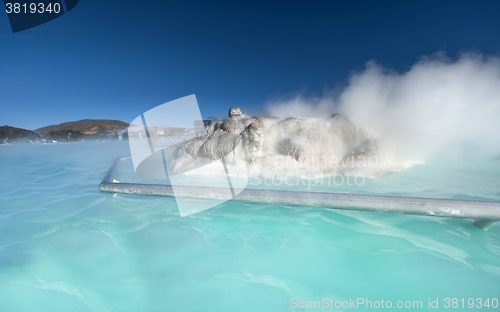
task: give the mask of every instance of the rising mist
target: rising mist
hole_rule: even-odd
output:
[[[295,98],[268,103],[268,112],[272,115],[280,117],[307,117],[326,118],[335,113],[343,114],[357,124],[378,133],[382,136],[395,142],[401,152],[423,160],[434,158],[486,158],[500,155],[500,59],[496,57],[488,57],[477,54],[466,53],[453,60],[441,54],[423,58],[407,71],[400,73],[383,67],[374,62],[368,62],[364,71],[352,73],[347,86],[338,96],[326,94],[321,97],[306,97],[298,94]]]

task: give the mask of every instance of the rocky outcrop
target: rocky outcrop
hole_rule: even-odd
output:
[[[227,120],[213,121],[206,128],[205,135],[183,141],[177,148],[169,162],[170,169],[175,173],[181,173],[225,157],[225,161],[245,162],[250,170],[257,174],[280,171],[285,173],[295,169],[304,172],[314,172],[314,174],[330,174],[353,169],[363,160],[362,166],[379,166],[381,161],[394,158],[394,150],[389,143],[355,124],[345,117],[337,114],[325,119],[288,118],[283,120],[273,117],[265,118],[249,117],[241,112],[240,108],[230,108]],[[376,164],[366,162],[369,158],[377,160]]]
[[[254,119],[254,121],[248,124],[248,126],[240,134],[242,139],[244,154],[245,152],[245,160],[250,164],[255,158],[259,156],[263,148],[264,137],[263,130],[263,123],[261,119]]]
[[[40,136],[34,132],[26,129],[11,127],[6,125],[0,127],[0,144],[5,143],[26,142],[35,141],[41,138]]]

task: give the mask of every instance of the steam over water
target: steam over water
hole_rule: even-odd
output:
[[[446,309],[446,303],[456,299],[461,310],[487,301],[492,310],[498,309],[500,277],[500,227],[497,223],[487,231],[477,229],[467,220],[263,204],[259,205],[230,201],[182,219],[174,198],[100,193],[97,186],[115,158],[129,153],[127,142],[86,142],[47,145],[25,144],[0,147],[0,311],[291,311],[300,304],[326,299],[333,303],[363,300],[372,302],[417,303],[414,310],[428,310],[432,302],[439,302],[439,310]],[[235,113],[206,136],[183,143],[171,165],[179,172],[227,155],[225,148],[241,145],[242,149],[230,149],[230,156],[264,172],[285,159],[303,172],[317,169],[309,159],[322,155],[339,156],[335,170],[346,170],[350,157],[393,155],[390,164],[405,164],[404,158],[426,160],[426,164],[357,184],[258,185],[262,188],[385,195],[500,201],[500,158],[479,162],[465,161],[464,157],[488,158],[499,154],[500,144],[500,63],[498,59],[464,54],[456,62],[439,57],[422,60],[403,75],[388,71],[375,64],[368,64],[367,69],[352,76],[348,86],[339,97],[299,98],[270,104],[269,111],[282,119],[248,117]],[[122,182],[144,183],[130,161],[123,163],[115,178]],[[368,310],[367,305],[358,305],[360,311]],[[455,162],[445,161],[451,157],[460,158]]]
[[[268,111],[271,115],[283,118],[294,116],[326,118],[335,113],[340,113],[358,125],[378,133],[381,137],[394,142],[398,151],[412,158],[425,161],[436,158],[446,159],[463,158],[486,158],[500,155],[500,76],[500,59],[496,57],[485,57],[478,54],[462,54],[457,60],[451,60],[440,54],[430,57],[425,57],[411,67],[408,71],[400,73],[389,70],[373,62],[368,63],[365,70],[352,74],[346,88],[337,96],[327,93],[322,97],[307,97],[299,95],[291,99],[276,101],[268,104]]]
[[[390,171],[399,171],[413,162],[399,153],[393,142],[382,137],[377,133],[358,126],[342,115],[335,114],[326,118],[290,118],[282,119],[271,117],[266,118],[248,117],[236,108],[232,108],[226,120],[213,122],[206,128],[206,134],[181,142],[170,160],[170,171],[174,173],[205,174],[214,174],[217,170],[215,162],[223,157],[231,175],[245,175],[267,177],[289,177],[312,178],[336,175],[360,175],[372,177],[380,176]],[[243,164],[245,170],[240,170]]]
[[[353,74],[344,90],[337,97],[327,93],[322,98],[298,96],[291,99],[273,102],[268,105],[268,117],[249,117],[237,108],[232,108],[226,120],[213,122],[207,127],[205,135],[182,142],[174,154],[169,166],[174,174],[187,172],[211,174],[217,170],[210,164],[224,157],[229,166],[245,164],[251,176],[277,177],[292,176],[303,178],[338,175],[359,175],[372,178],[407,168],[411,165],[435,159],[440,160],[462,159],[479,160],[500,156],[500,59],[473,54],[463,54],[455,61],[438,54],[432,57],[423,58],[406,72],[399,73],[385,69],[370,61],[364,71]]]

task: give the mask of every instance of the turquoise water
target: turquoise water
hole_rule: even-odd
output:
[[[93,142],[69,144],[0,146],[1,187],[0,192],[0,311],[275,311],[318,310],[298,307],[326,299],[334,303],[361,299],[375,302],[422,301],[422,310],[428,310],[428,302],[437,300],[439,310],[444,310],[448,298],[464,299],[465,308],[469,298],[500,299],[500,225],[495,225],[487,231],[478,230],[467,220],[264,205],[251,205],[229,202],[189,217],[180,218],[173,198],[106,194],[96,188],[115,158],[129,153],[127,142]],[[465,164],[435,163],[416,166],[400,173],[392,173],[359,186],[318,184],[306,187],[314,191],[339,191],[343,192],[471,199],[500,200],[500,159],[487,162]],[[120,179],[130,176],[125,163]],[[366,305],[358,305],[358,310],[368,310]],[[269,185],[270,188],[284,188],[279,185]],[[305,189],[306,185],[298,185],[295,189]]]

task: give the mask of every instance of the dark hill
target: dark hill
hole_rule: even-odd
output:
[[[24,142],[37,140],[40,138],[39,135],[32,131],[20,128],[11,127],[6,125],[7,126],[1,126],[0,129],[0,143],[4,142],[13,142],[20,141]]]
[[[127,123],[117,120],[99,120],[85,119],[79,121],[67,122],[60,124],[47,126],[34,130],[34,132],[41,136],[66,137],[68,132],[73,132],[78,136],[82,135],[87,136],[104,136],[116,133],[128,127]]]

